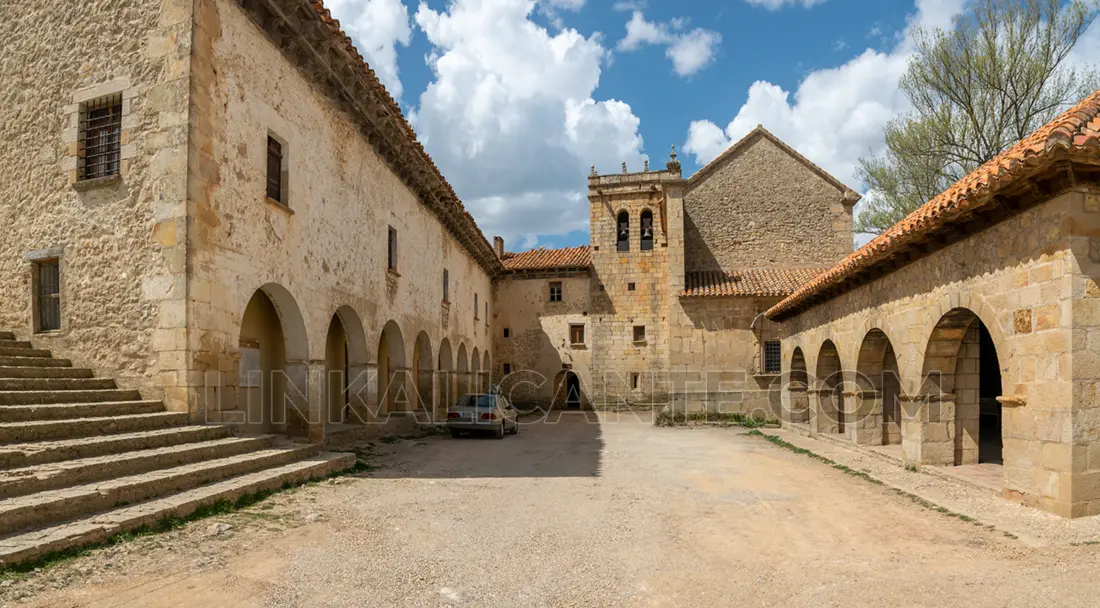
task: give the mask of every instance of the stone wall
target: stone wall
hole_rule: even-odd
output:
[[[161,380],[179,375],[184,359],[177,355],[179,331],[184,321],[186,224],[184,211],[187,138],[187,95],[192,23],[192,0],[87,0],[77,9],[70,0],[47,0],[4,9],[0,25],[4,61],[0,61],[1,95],[8,115],[0,124],[0,164],[7,178],[0,183],[0,328],[12,330],[25,340],[37,329],[33,316],[33,259],[59,258],[61,277],[61,330],[33,335],[37,345],[119,381],[122,386],[141,389],[146,397],[162,397]],[[123,98],[120,178],[76,184],[80,112],[84,103],[117,94]]]
[[[346,332],[349,370],[377,374],[381,359],[392,370],[418,378],[402,385],[409,397],[416,388],[450,383],[453,391],[473,384],[470,376],[431,379],[440,368],[439,352],[449,352],[444,368],[473,370],[473,362],[457,363],[457,354],[479,352],[479,369],[492,343],[491,281],[489,275],[383,161],[347,117],[281,54],[280,50],[231,0],[201,0],[192,88],[193,102],[189,216],[192,224],[188,346],[191,375],[187,380],[192,411],[201,417],[238,408],[235,402],[242,318],[252,297],[261,290],[277,308],[286,339],[288,372],[294,381],[308,375],[310,408],[325,401],[315,377],[330,371],[334,363],[326,360],[326,339],[335,314]],[[286,143],[288,206],[265,198],[265,155],[269,133]],[[389,227],[398,233],[397,272],[387,271]],[[378,407],[375,380],[366,380],[364,408]],[[443,269],[449,272],[449,302],[444,302]],[[221,386],[210,388],[213,377]]]
[[[841,259],[853,250],[852,209],[856,198],[845,198],[846,193],[768,137],[757,134],[692,179],[684,196],[685,263],[687,271],[720,270],[772,267],[811,267],[824,266]]]
[[[580,380],[583,400],[591,401],[591,350],[593,345],[590,330],[590,275],[585,272],[564,274],[548,273],[534,276],[510,275],[499,279],[494,286],[494,332],[493,336],[494,376],[502,379],[502,389],[516,403],[549,407],[560,401],[558,377],[567,366]],[[563,288],[562,302],[549,302],[549,285],[550,281],[561,281]],[[571,344],[570,327],[574,325],[585,326],[585,340],[584,344]],[[504,377],[503,366],[506,362],[511,368],[510,376]],[[509,337],[504,336],[505,327],[509,332]]]
[[[823,415],[820,404],[819,352],[827,339],[837,345],[843,376],[842,393],[849,413],[875,413],[875,391],[856,390],[866,373],[861,354],[875,335],[885,334],[896,358],[902,404],[902,446],[905,459],[910,463],[949,465],[973,462],[975,372],[982,364],[975,351],[974,327],[986,326],[1000,367],[1005,495],[1058,514],[1073,516],[1100,513],[1100,448],[1100,416],[1097,399],[1100,341],[1091,339],[1100,325],[1100,290],[1096,286],[1100,263],[1095,236],[1100,228],[1100,196],[1094,191],[1077,189],[1040,204],[884,276],[791,317],[783,323],[784,372],[790,373],[794,352],[803,352],[810,377],[811,416]],[[876,417],[861,415],[847,434],[856,443],[872,443],[883,435],[863,423]],[[802,398],[786,390],[785,403]],[[813,429],[825,428],[811,420]]]

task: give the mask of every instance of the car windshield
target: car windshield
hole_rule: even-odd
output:
[[[489,395],[464,395],[458,404],[458,407],[469,408],[473,407],[482,408],[492,408],[496,407],[495,396]]]

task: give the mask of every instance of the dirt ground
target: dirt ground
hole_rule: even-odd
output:
[[[1100,547],[1088,545],[1032,548],[1001,533],[936,513],[888,490],[733,429],[663,429],[635,419],[587,421],[582,415],[570,415],[555,424],[527,425],[518,437],[455,440],[439,436],[374,446],[378,470],[281,494],[242,512],[192,523],[184,529],[115,546],[1,585],[0,603],[42,606],[814,606],[1100,606]]]

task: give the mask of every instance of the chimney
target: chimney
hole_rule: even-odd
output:
[[[496,255],[499,259],[503,259],[504,253],[504,239],[500,236],[494,236],[493,242]]]

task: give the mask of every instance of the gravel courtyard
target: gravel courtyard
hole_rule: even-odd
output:
[[[115,546],[2,585],[0,603],[48,606],[541,606],[1096,606],[1100,592],[1100,547],[1059,545],[1035,550],[1003,534],[936,513],[890,491],[733,429],[662,429],[642,420],[587,421],[583,415],[567,415],[557,424],[528,424],[517,438],[454,440],[440,435],[375,446],[378,470],[282,494],[241,512],[192,523],[184,529]]]

